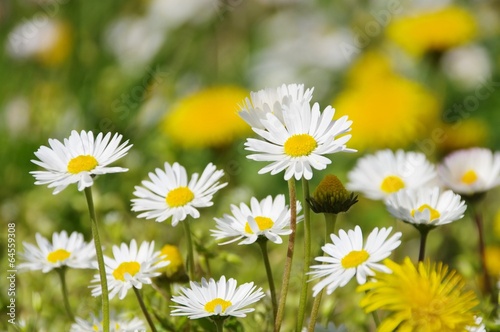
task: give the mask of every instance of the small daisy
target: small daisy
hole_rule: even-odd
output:
[[[284,177],[286,181],[294,177],[298,180],[302,178],[309,180],[313,177],[312,169],[323,170],[332,161],[323,155],[339,152],[356,152],[346,147],[345,143],[350,139],[351,135],[344,135],[350,128],[352,121],[348,121],[346,115],[337,120],[332,120],[335,110],[329,105],[321,114],[318,102],[311,107],[308,102],[300,104],[285,105],[283,111],[283,123],[275,114],[266,113],[266,120],[260,121],[266,129],[251,128],[265,140],[249,138],[245,144],[247,151],[258,152],[247,156],[247,158],[258,161],[273,162],[260,170],[258,174],[270,173],[274,175],[286,169]],[[339,138],[335,137],[339,135],[343,135]]]
[[[74,232],[68,237],[66,230],[59,233],[53,233],[52,238],[52,243],[38,233],[35,236],[38,247],[23,241],[24,251],[21,255],[26,262],[19,264],[18,267],[21,270],[41,270],[44,274],[54,269],[66,266],[72,268],[76,268],[89,269],[93,268],[92,262],[95,258],[95,249],[93,241],[86,243],[82,234]]]
[[[314,298],[323,288],[327,287],[327,294],[331,294],[336,288],[345,286],[355,275],[359,284],[364,284],[368,276],[376,275],[374,271],[382,271],[390,274],[389,269],[378,262],[388,257],[401,243],[400,238],[402,234],[399,231],[389,238],[388,237],[393,228],[375,228],[369,235],[364,246],[363,243],[363,235],[360,227],[356,226],[354,230],[350,230],[346,233],[344,230],[340,230],[339,235],[331,234],[330,236],[333,243],[328,243],[321,248],[329,256],[324,256],[316,257],[315,260],[324,264],[310,266],[315,270],[308,273],[312,275],[312,280],[325,277],[313,287],[313,294]]]
[[[285,105],[288,106],[293,103],[299,104],[299,105],[305,102],[309,103],[312,98],[314,88],[304,90],[304,84],[284,84],[277,88],[268,88],[260,90],[256,92],[251,92],[250,97],[245,99],[243,104],[240,107],[239,115],[253,128],[265,129],[265,126],[260,122],[266,119],[266,114],[269,113],[274,114],[282,123],[284,122],[282,110]]]
[[[500,152],[492,153],[489,149],[481,148],[470,148],[472,149],[459,150],[448,155],[438,167],[438,173],[441,179],[447,187],[460,194],[470,195],[485,192],[500,184]]]
[[[475,325],[471,326],[467,326],[466,329],[467,332],[486,332],[486,328],[484,323],[483,322],[483,318],[479,316],[475,316]]]
[[[433,227],[450,223],[454,221],[462,218],[467,207],[459,195],[450,190],[440,192],[439,187],[427,187],[429,188],[411,189],[403,189],[392,195],[385,201],[386,207],[391,215],[405,222],[415,225],[424,225]]]
[[[424,154],[416,152],[406,152],[402,150],[392,151],[387,149],[378,151],[374,154],[364,156],[358,160],[353,170],[348,173],[348,177],[349,181],[346,187],[351,191],[355,191],[363,193],[366,197],[375,200],[381,200],[386,198],[403,188],[417,188],[431,185],[436,178],[436,173],[435,168],[426,158]]]
[[[145,332],[146,330],[144,322],[139,319],[135,317],[130,320],[125,317],[111,317],[109,322],[110,332]],[[81,318],[77,317],[76,322],[72,324],[70,328],[70,332],[103,332],[102,319],[97,318],[96,316],[92,315],[90,320],[85,320]]]
[[[270,195],[259,202],[255,197],[252,197],[250,207],[242,202],[239,207],[231,204],[231,209],[232,215],[224,214],[223,218],[215,218],[217,230],[211,230],[213,236],[218,240],[233,237],[233,239],[220,244],[228,244],[243,239],[239,244],[250,244],[255,242],[259,236],[263,236],[275,243],[281,244],[282,240],[280,236],[290,234],[291,230],[289,228],[291,216],[290,210],[285,203],[285,195],[278,195],[274,200]],[[301,209],[300,202],[297,202],[297,214]]]
[[[172,226],[176,226],[179,221],[185,220],[188,214],[194,218],[199,218],[200,214],[197,208],[208,207],[213,205],[212,199],[214,194],[220,189],[226,186],[228,183],[218,183],[224,174],[223,170],[217,170],[213,164],[208,164],[200,177],[198,173],[194,173],[188,183],[186,169],[177,163],[171,165],[166,162],[163,169],[157,168],[154,173],[150,172],[149,177],[151,181],[141,181],[144,187],[136,186],[134,194],[137,198],[132,199],[132,211],[140,212],[145,211],[137,216],[140,218],[155,219],[158,223],[172,217]]]
[[[141,289],[143,284],[152,284],[151,278],[161,274],[160,269],[171,262],[163,260],[160,251],[154,252],[154,242],[143,242],[138,250],[136,240],[132,240],[129,247],[123,242],[120,246],[113,246],[112,250],[114,258],[104,256],[109,292],[109,298],[111,299],[118,294],[120,300],[126,296],[128,290],[133,287]],[[99,274],[95,274],[92,283],[98,283],[91,286],[93,296],[100,296],[102,292]]]
[[[191,319],[195,319],[213,316],[225,316],[246,317],[247,313],[254,311],[254,309],[245,307],[260,300],[264,295],[261,288],[257,289],[253,282],[243,284],[237,287],[237,283],[235,279],[231,278],[227,281],[223,275],[217,283],[214,279],[207,280],[203,277],[200,283],[190,281],[190,288],[180,288],[180,295],[172,297],[172,301],[178,304],[171,307],[175,309],[171,313],[172,316],[187,316]]]
[[[46,169],[46,171],[34,171],[30,172],[36,179],[35,185],[43,185],[48,184],[48,188],[55,188],[53,194],[59,193],[69,185],[73,183],[78,183],[78,190],[82,190],[93,185],[93,178],[97,175],[111,173],[124,172],[129,169],[118,167],[106,167],[127,154],[132,145],[128,145],[128,140],[120,145],[122,139],[122,135],[116,134],[111,138],[111,133],[104,135],[100,132],[95,139],[91,131],[87,132],[83,131],[79,133],[73,130],[69,138],[62,143],[58,140],[54,139],[49,139],[49,147],[41,146],[34,154],[41,160],[32,160],[33,163]]]
[[[407,256],[402,264],[397,264],[388,259],[384,262],[386,266],[393,273],[377,273],[374,279],[358,287],[357,291],[366,293],[360,303],[367,314],[379,309],[389,311],[388,315],[384,318],[378,327],[378,331],[418,331],[439,332],[466,331],[467,326],[475,326],[475,315],[474,308],[479,302],[474,292],[465,288],[466,283],[463,277],[453,270],[449,270],[448,266],[441,263],[419,262],[416,267]]]

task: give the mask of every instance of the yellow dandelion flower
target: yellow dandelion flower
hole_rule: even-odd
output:
[[[455,270],[451,270],[442,263],[419,262],[417,268],[407,256],[401,265],[389,260],[385,261],[386,266],[393,271],[389,274],[383,273],[377,273],[374,280],[358,287],[358,291],[367,293],[362,299],[360,304],[367,313],[380,309],[392,312],[381,323],[378,328],[379,332],[403,331],[450,332],[465,331],[467,326],[475,326],[475,321],[473,308],[479,303],[474,292],[465,290],[465,281]]]
[[[370,85],[377,84],[382,80],[391,77],[397,76],[393,68],[391,61],[388,56],[378,51],[368,51],[358,58],[354,64],[349,69],[346,76],[347,83],[350,85]]]
[[[351,146],[359,151],[370,149],[375,150],[385,148],[397,149],[406,147],[420,138],[429,136],[430,124],[437,121],[439,110],[439,104],[436,98],[423,86],[399,75],[393,70],[390,60],[380,52],[372,51],[360,57],[347,73],[347,84],[345,89],[338,94],[332,102],[339,117],[347,114],[352,122],[352,137],[350,141]]]
[[[167,256],[162,260],[170,261],[170,264],[166,266],[160,271],[164,271],[167,277],[171,277],[179,272],[183,272],[184,269],[183,264],[183,259],[180,252],[178,247],[174,245],[166,244],[168,245],[163,246],[160,251],[162,256]]]
[[[233,86],[217,86],[202,90],[186,97],[179,101],[168,113],[162,122],[161,127],[165,134],[177,144],[185,148],[223,147],[237,139],[245,137],[251,133],[251,129],[237,114],[239,103],[248,96],[248,92],[241,88]]]
[[[448,6],[435,11],[427,12],[423,12],[416,15],[401,17],[396,19],[388,25],[386,32],[387,37],[400,46],[409,53],[418,56],[430,51],[443,51],[466,43],[473,39],[476,34],[477,27],[475,19],[466,9],[456,6]]]

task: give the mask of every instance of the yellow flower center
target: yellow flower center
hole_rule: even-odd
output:
[[[224,313],[227,308],[232,305],[232,303],[223,299],[219,298],[216,298],[210,301],[205,304],[204,308],[207,312],[214,313],[217,306],[220,306],[221,308],[220,312],[223,313]]]
[[[266,230],[271,228],[274,224],[273,220],[267,217],[259,216],[258,216],[254,218],[258,226],[260,231]],[[245,232],[249,234],[253,234],[253,232],[248,222],[247,222],[245,226]]]
[[[428,326],[431,331],[435,331],[439,330],[440,325],[442,328],[443,318],[443,309],[442,311],[443,306],[447,305],[445,299],[439,297],[435,298],[429,298],[428,294],[421,295],[415,294],[419,298],[415,301],[418,303],[425,303],[425,305],[421,307],[412,307],[411,310],[412,320],[414,321],[414,325],[419,326]]]
[[[170,264],[161,269],[165,271],[165,272],[168,277],[169,277],[176,273],[183,265],[183,259],[177,246],[166,244],[161,250],[161,255],[166,255],[165,261],[170,261]]]
[[[124,275],[127,273],[132,277],[140,271],[140,265],[138,262],[132,261],[130,262],[124,262],[119,265],[113,272],[113,277],[117,280],[125,281]]]
[[[47,260],[52,263],[56,263],[59,261],[63,261],[70,257],[71,253],[64,249],[58,249],[54,251],[49,253],[47,256]]]
[[[315,150],[317,146],[317,142],[313,137],[308,134],[296,134],[298,135],[293,135],[287,139],[287,140],[284,144],[284,152],[288,155],[294,157],[308,156]]]
[[[89,171],[94,169],[98,164],[97,160],[92,156],[90,155],[80,155],[70,160],[67,167],[68,172],[72,174],[77,174],[83,171]]]
[[[187,187],[179,187],[177,188],[172,190],[167,194],[166,199],[166,203],[171,207],[180,207],[185,205],[190,202],[194,199],[194,193]]]
[[[470,185],[477,181],[478,177],[475,171],[473,170],[469,170],[463,174],[461,178],[461,181],[466,184],[469,185]]]
[[[393,175],[392,175],[385,177],[380,186],[381,190],[386,193],[392,193],[396,192],[405,187],[405,183],[403,181],[400,177]]]
[[[432,221],[439,218],[440,217],[440,213],[427,204],[424,204],[417,209],[415,210],[414,208],[411,212],[411,216],[414,217],[416,211],[423,212],[425,211],[423,210],[429,210],[430,212],[430,221]]]
[[[345,269],[357,267],[358,266],[364,262],[369,258],[369,256],[368,252],[364,250],[359,250],[361,251],[352,251],[348,254],[341,260],[341,264]]]
[[[96,324],[94,324],[92,328],[94,331],[99,331],[99,326]]]

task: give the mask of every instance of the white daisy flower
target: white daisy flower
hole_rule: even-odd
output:
[[[274,243],[281,244],[282,240],[280,236],[290,234],[291,230],[289,228],[291,216],[290,210],[285,203],[285,195],[278,195],[274,200],[274,202],[271,194],[259,202],[255,197],[252,197],[250,207],[242,202],[239,207],[231,204],[231,209],[232,215],[224,214],[223,218],[215,218],[217,230],[211,230],[213,236],[218,240],[233,237],[233,239],[220,244],[228,244],[243,239],[239,244],[250,244],[255,242],[259,236],[264,236]],[[300,202],[297,200],[297,215],[301,209]]]
[[[364,246],[363,243],[363,235],[360,227],[356,226],[354,230],[350,230],[346,233],[344,230],[340,230],[339,235],[331,234],[330,236],[333,243],[328,243],[321,248],[329,256],[324,256],[316,257],[315,260],[324,264],[310,266],[315,270],[307,273],[313,276],[311,280],[319,278],[324,278],[313,287],[313,296],[315,297],[322,289],[327,288],[327,294],[331,294],[337,287],[343,287],[355,276],[358,283],[363,285],[366,281],[367,277],[375,275],[375,271],[379,271],[387,273],[391,272],[385,265],[378,263],[389,256],[393,250],[397,248],[401,243],[400,238],[402,234],[398,232],[388,238],[392,230],[392,227],[379,229],[375,228],[369,235]]]
[[[386,198],[403,188],[416,188],[433,185],[436,180],[436,173],[435,168],[426,158],[424,154],[417,152],[406,152],[402,150],[392,151],[387,149],[378,151],[374,154],[364,156],[358,160],[354,168],[348,174],[347,190],[361,192],[368,198],[375,200],[381,200]]]
[[[37,232],[36,237],[37,246],[23,242],[24,252],[20,253],[25,262],[18,265],[19,270],[40,270],[45,274],[53,269],[66,266],[72,268],[89,269],[93,268],[93,261],[95,258],[95,249],[93,240],[88,243],[85,242],[83,234],[74,231],[69,237],[66,230],[59,233],[53,233],[51,243]]]
[[[486,328],[484,323],[483,322],[483,318],[479,316],[475,316],[475,326],[470,326],[466,327],[466,331],[469,332],[486,332]]]
[[[136,240],[132,240],[129,247],[124,243],[119,246],[113,246],[112,250],[114,258],[104,256],[104,260],[109,291],[109,298],[111,299],[118,294],[120,300],[124,298],[129,290],[133,287],[141,289],[143,284],[152,284],[151,278],[162,274],[159,270],[163,267],[168,265],[170,262],[162,259],[163,257],[159,251],[154,252],[154,242],[143,242],[138,250]],[[97,284],[91,286],[93,296],[100,296],[102,293],[99,274],[95,274],[94,278],[91,282]],[[98,264],[94,261],[96,268]]]
[[[447,187],[460,194],[470,195],[485,192],[500,184],[500,152],[493,153],[489,149],[481,148],[473,148],[469,149],[456,151],[447,156],[442,163],[438,167],[438,173],[441,179]]]
[[[274,114],[283,124],[284,120],[282,110],[284,106],[288,106],[293,103],[301,105],[303,102],[309,103],[312,98],[314,88],[304,90],[304,84],[284,84],[277,88],[268,88],[253,92],[250,93],[250,98],[246,98],[240,108],[239,115],[253,128],[265,129],[265,126],[261,122],[262,120],[266,120],[266,114],[269,113]]]
[[[179,221],[183,221],[189,215],[194,218],[199,218],[200,214],[197,208],[209,207],[213,205],[212,199],[214,194],[220,189],[228,184],[217,182],[222,178],[224,174],[223,170],[216,170],[216,167],[211,163],[207,165],[200,177],[198,173],[194,173],[188,183],[186,169],[177,163],[171,165],[166,162],[164,170],[157,168],[154,173],[150,172],[149,177],[151,181],[141,181],[144,187],[136,186],[134,194],[137,198],[132,200],[132,211],[143,212],[137,216],[141,218],[151,219],[155,218],[158,223],[172,217],[172,226],[176,226]]]
[[[350,139],[351,135],[346,135],[336,138],[336,136],[344,134],[351,130],[352,121],[348,121],[346,115],[337,120],[333,120],[334,110],[330,105],[321,113],[317,102],[311,107],[308,103],[285,105],[283,111],[283,124],[275,114],[266,113],[266,120],[262,120],[265,130],[254,127],[253,130],[265,140],[249,138],[245,144],[247,150],[257,152],[246,157],[257,161],[268,161],[273,162],[260,170],[259,174],[267,173],[276,174],[286,169],[284,179],[288,180],[293,177],[298,180],[302,178],[309,180],[313,177],[312,169],[323,170],[332,161],[323,155],[339,152],[355,152],[355,150],[346,148],[345,143]]]
[[[73,183],[78,183],[78,190],[82,190],[93,185],[93,176],[110,173],[124,172],[129,169],[118,167],[106,167],[127,154],[132,145],[128,145],[128,140],[120,145],[122,139],[122,135],[116,134],[111,138],[111,133],[104,135],[100,132],[95,139],[91,131],[87,132],[83,131],[79,133],[73,130],[69,138],[62,143],[58,140],[54,139],[49,139],[49,147],[41,146],[34,154],[41,160],[30,160],[34,163],[46,169],[46,171],[34,171],[30,172],[36,179],[35,185],[43,185],[48,184],[48,188],[55,188],[52,194],[57,194],[69,185]]]
[[[392,216],[410,224],[417,225],[437,226],[447,224],[462,218],[467,207],[459,195],[450,190],[441,192],[439,187],[427,187],[429,188],[411,189],[403,189],[392,195],[385,201],[387,209]]]
[[[172,297],[172,301],[178,304],[171,307],[175,309],[171,313],[172,316],[187,316],[191,319],[195,319],[217,315],[222,316],[246,317],[247,313],[254,311],[254,308],[244,308],[260,300],[264,295],[261,288],[257,289],[253,282],[243,284],[237,287],[237,283],[235,279],[231,278],[227,281],[223,275],[217,283],[214,279],[207,280],[203,277],[200,283],[190,281],[190,288],[180,288],[180,295]]]
[[[134,316],[131,320],[124,316],[122,317],[114,317],[113,314],[109,321],[110,332],[145,332],[146,328],[144,322]],[[92,315],[90,320],[85,320],[76,316],[76,322],[72,324],[70,328],[70,332],[103,332],[102,319],[97,318],[95,315]]]

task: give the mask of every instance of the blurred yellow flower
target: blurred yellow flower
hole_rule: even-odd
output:
[[[400,46],[409,53],[414,55],[419,56],[429,51],[444,51],[451,48],[465,44],[474,38],[477,28],[475,19],[466,9],[456,6],[448,6],[435,11],[424,12],[414,15],[397,18],[388,25],[386,32],[388,38]]]
[[[52,42],[46,46],[48,47],[42,49],[36,54],[36,58],[43,64],[47,66],[56,66],[62,63],[66,60],[70,53],[72,49],[72,45],[73,39],[71,27],[68,23],[62,22],[57,22],[55,26],[54,34],[51,38]]]
[[[38,61],[45,66],[55,66],[64,62],[68,57],[72,49],[73,38],[72,33],[72,26],[67,22],[46,18],[42,22],[34,18],[30,20],[23,20],[23,22],[15,26],[8,36],[8,42],[6,46],[7,53],[14,59],[33,59]]]
[[[163,246],[161,250],[160,249],[161,255],[166,255],[165,261],[170,261],[170,264],[164,267],[161,271],[164,271],[167,277],[169,278],[179,272],[183,272],[183,259],[180,252],[178,247],[174,245],[166,244],[168,245]]]
[[[165,134],[177,144],[185,148],[193,148],[222,147],[231,143],[236,139],[245,137],[251,133],[251,129],[237,114],[239,104],[248,96],[248,92],[241,88],[234,86],[218,86],[207,88],[182,99],[168,112],[162,122],[161,127]]]
[[[487,270],[489,274],[490,275],[495,278],[500,278],[500,246],[489,246],[485,248],[485,254]]]
[[[376,84],[383,79],[396,77],[397,75],[394,70],[390,58],[381,52],[375,51],[368,51],[358,58],[354,64],[349,69],[346,76],[346,81],[348,85],[354,85],[358,86],[363,85],[369,85]]]
[[[348,115],[353,122],[350,143],[351,147],[359,150],[389,148],[393,149],[406,147],[428,133],[430,123],[434,123],[438,115],[439,107],[438,102],[434,96],[424,87],[399,75],[391,69],[389,61],[381,55],[369,53],[364,56],[350,69],[346,88],[338,94],[331,104],[336,108],[337,116]]]

